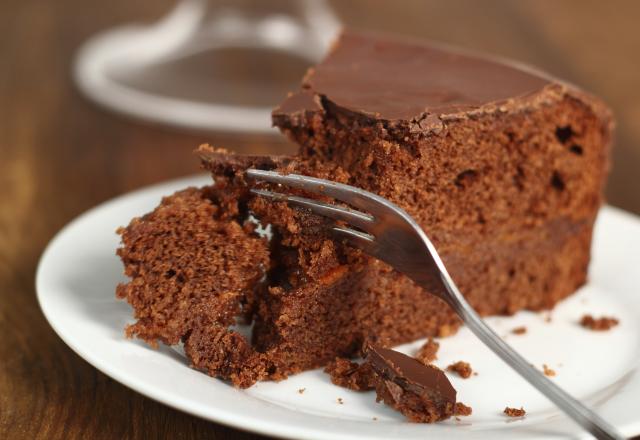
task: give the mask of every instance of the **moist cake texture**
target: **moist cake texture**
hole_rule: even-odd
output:
[[[255,168],[320,177],[360,187],[383,196],[407,210],[425,230],[461,291],[480,314],[510,314],[522,309],[549,309],[585,282],[593,224],[602,199],[613,123],[608,109],[599,100],[574,87],[527,68],[420,42],[349,32],[341,35],[324,61],[308,72],[299,91],[292,94],[273,112],[273,123],[300,146],[298,154],[288,157],[243,157],[204,146],[198,151],[203,167],[213,174],[212,186],[179,193],[165,200],[156,210],[121,229],[122,245],[118,252],[131,280],[118,288],[118,294],[133,306],[137,321],[127,332],[150,342],[183,343],[193,366],[242,387],[328,364],[336,358],[362,354],[362,347],[371,342],[389,346],[428,336],[445,336],[455,331],[460,321],[443,302],[385,264],[333,240],[326,232],[327,221],[298,208],[252,196],[243,171]],[[240,321],[254,324],[250,340],[228,327]],[[271,239],[260,238],[253,229],[254,222],[271,229]]]
[[[250,224],[240,224],[234,217],[237,207],[222,204],[216,197],[216,191],[211,188],[190,188],[163,199],[159,208],[139,219],[134,219],[127,228],[120,229],[123,247],[118,250],[131,281],[117,287],[117,296],[128,300],[135,307],[137,323],[127,327],[127,335],[139,337],[153,344],[158,341],[168,344],[177,344],[193,327],[215,323],[225,326],[233,324],[262,278],[269,266],[267,241],[254,235]]]
[[[329,374],[333,384],[356,391],[367,391],[375,388],[375,381],[374,372],[369,362],[357,363],[344,358],[337,358],[325,367],[324,371]]]

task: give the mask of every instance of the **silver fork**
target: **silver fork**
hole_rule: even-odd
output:
[[[599,416],[548,379],[501,339],[479,316],[467,302],[454,283],[437,252],[425,233],[407,212],[384,198],[358,188],[326,180],[293,174],[283,175],[270,171],[251,169],[246,171],[247,177],[330,197],[359,209],[346,208],[307,198],[255,188],[250,190],[254,194],[308,209],[316,214],[346,223],[355,228],[335,226],[331,229],[338,238],[374,257],[385,262],[449,304],[477,337],[504,361],[585,429],[599,439],[623,439],[616,429]]]

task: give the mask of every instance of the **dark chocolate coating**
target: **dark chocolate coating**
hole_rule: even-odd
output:
[[[390,380],[405,390],[411,391],[421,395],[426,392],[433,398],[435,393],[442,401],[456,403],[456,392],[443,371],[433,366],[423,364],[415,359],[396,351],[373,344],[368,344],[366,357],[375,372],[386,380]]]
[[[508,100],[537,92],[551,82],[544,76],[518,66],[475,55],[466,54],[415,40],[345,31],[341,35],[323,62],[309,71],[303,82],[303,91],[291,95],[274,111],[274,115],[289,115],[318,108],[319,101],[312,96],[321,97],[344,109],[373,118],[391,121],[416,121],[432,115],[438,116],[472,110],[491,103],[499,104]]]

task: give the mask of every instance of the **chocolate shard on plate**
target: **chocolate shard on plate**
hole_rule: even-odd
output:
[[[415,422],[430,423],[448,418],[453,414],[456,401],[456,392],[443,371],[432,365],[424,365],[415,359],[396,351],[373,344],[367,344],[366,358],[376,375],[375,385],[378,401],[382,400],[388,405],[401,412],[411,421]]]

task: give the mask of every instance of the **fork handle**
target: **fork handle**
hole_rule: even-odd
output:
[[[576,422],[598,439],[625,439],[622,435],[618,433],[616,429],[594,412],[574,398],[542,374],[498,336],[480,317],[464,298],[451,280],[442,279],[451,296],[447,300],[464,322],[481,341],[525,379],[554,403]]]

